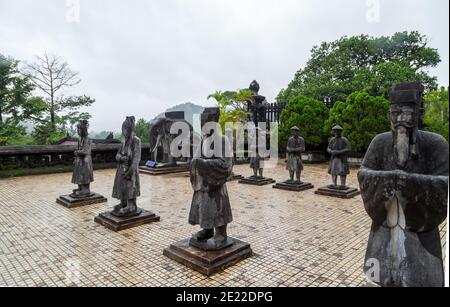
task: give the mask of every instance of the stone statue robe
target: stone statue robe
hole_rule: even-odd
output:
[[[329,166],[328,173],[335,176],[345,176],[349,174],[348,154],[351,150],[350,144],[347,138],[343,137],[335,138],[337,137],[331,139],[330,144],[329,142],[328,150],[337,151],[338,153],[333,154],[330,161]]]
[[[141,142],[138,137],[134,136],[129,141],[123,140],[115,160],[118,160],[120,156],[128,156],[128,162],[118,162],[118,165],[115,178],[112,196],[114,198],[123,200],[134,199],[140,196],[139,168],[139,164],[141,159]]]
[[[203,158],[203,154],[200,158],[194,158],[191,162],[190,174],[192,186],[194,191],[189,217],[189,223],[193,225],[199,225],[204,229],[212,229],[216,227],[225,226],[232,221],[232,213],[226,183],[232,172],[233,163],[233,159],[231,155],[225,156],[225,146],[223,146],[223,153],[222,157]],[[229,142],[226,138],[222,136],[222,143]],[[199,150],[205,146],[205,140],[203,140]],[[200,157],[199,153],[196,157]]]
[[[253,169],[263,169],[264,167],[264,158],[262,157],[261,156],[259,152],[259,148],[258,148],[260,144],[266,144],[266,140],[265,136],[263,136],[259,135],[258,137],[257,144],[250,144],[250,151],[257,156],[251,157],[250,158],[250,168]]]
[[[303,138],[299,136],[300,137],[290,137],[287,144],[287,170],[296,172],[303,171],[303,165],[301,157],[302,154],[305,150],[305,142]]]
[[[366,262],[365,271],[369,274],[374,260],[378,261],[380,269],[379,280],[374,281],[383,286],[443,286],[444,280],[440,235],[438,226],[446,219],[447,213],[448,180],[449,166],[449,146],[445,139],[438,135],[430,132],[418,131],[417,136],[417,156],[410,159],[401,173],[394,160],[393,136],[391,132],[386,133],[376,136],[369,147],[358,175],[363,200],[365,209],[373,221],[366,253]],[[400,172],[400,176],[394,174]]]
[[[77,151],[79,151],[79,155],[75,155],[73,175],[72,178],[72,183],[80,185],[88,184],[94,181],[93,174],[93,168],[91,152],[92,142],[89,137],[79,139],[77,147]]]

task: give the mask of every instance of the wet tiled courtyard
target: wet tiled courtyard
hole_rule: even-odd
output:
[[[208,278],[185,267],[163,256],[162,251],[171,243],[188,237],[198,229],[186,223],[192,194],[189,178],[182,174],[156,177],[141,175],[141,187],[142,197],[138,199],[141,207],[154,211],[162,217],[160,222],[115,233],[95,223],[94,216],[113,207],[117,202],[110,198],[115,170],[95,171],[95,181],[92,185],[93,190],[107,197],[109,202],[75,209],[68,209],[55,203],[55,199],[60,195],[69,193],[75,187],[70,183],[71,173],[24,177],[0,180],[0,286],[365,286],[366,281],[362,273],[363,259],[370,226],[370,220],[364,210],[361,196],[346,200],[314,195],[314,189],[298,193],[273,189],[271,185],[260,187],[239,184],[235,182],[227,183],[235,220],[229,227],[229,235],[250,243],[255,255],[223,272]],[[326,165],[305,165],[304,180],[314,183],[316,189],[329,183]],[[280,163],[276,168],[266,170],[266,174],[278,181],[286,180],[286,171]],[[235,166],[235,173],[247,175],[251,172],[247,165]],[[348,181],[350,185],[357,186],[356,173],[354,168]],[[444,224],[442,235],[445,241]]]

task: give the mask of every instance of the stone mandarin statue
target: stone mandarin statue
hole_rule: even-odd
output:
[[[441,135],[419,130],[419,126],[423,112],[422,106],[423,86],[417,83],[405,83],[393,87],[390,93],[390,111],[391,131],[376,136],[369,147],[358,175],[364,206],[373,222],[367,247],[365,269],[366,275],[381,286],[396,286],[409,287],[426,286],[439,287],[444,285],[444,277],[439,226],[447,217],[449,157],[449,144]]]
[[[250,167],[253,171],[253,178],[264,178],[263,173],[264,175],[264,159],[260,154],[259,146],[262,146],[262,144],[266,144],[266,132],[259,128],[255,128],[255,135],[256,141],[252,144],[250,146],[250,150],[252,151],[253,155],[250,159]]]
[[[88,127],[89,125],[87,120],[81,120],[77,126],[77,132],[79,137],[77,148],[74,153],[75,157],[74,164],[74,168],[71,182],[78,185],[78,189],[73,190],[73,192],[70,196],[74,198],[85,198],[89,197],[93,195],[90,190],[90,183],[94,181],[93,172],[93,168],[91,152],[92,142],[88,135]]]
[[[227,226],[233,219],[226,183],[232,172],[233,162],[233,157],[230,144],[225,144],[229,142],[225,136],[219,135],[213,136],[209,131],[202,138],[201,145],[199,148],[200,153],[196,154],[191,163],[191,181],[194,192],[189,217],[189,223],[193,225],[199,225],[203,229],[191,237],[190,244],[193,246],[205,250],[219,250],[228,247],[234,242],[228,239],[227,232]],[[220,115],[220,108],[207,108],[201,116],[202,128],[206,122],[218,122]],[[216,152],[211,156],[205,152],[212,147],[210,140],[214,137],[214,147],[218,142],[222,144],[221,152]]]
[[[135,120],[134,116],[127,117],[122,126],[122,135],[125,137],[116,156],[116,160],[118,163],[114,184],[112,196],[113,197],[120,200],[120,203],[114,207],[113,215],[122,217],[127,216],[138,215],[142,212],[137,207],[136,200],[140,195],[140,190],[139,173],[138,169],[141,158],[141,142],[135,133]]]
[[[291,132],[292,136],[289,139],[287,145],[287,170],[289,170],[290,180],[291,183],[294,183],[294,175],[296,175],[296,182],[301,184],[301,174],[303,170],[303,165],[301,157],[302,153],[305,152],[305,142],[303,138],[299,134],[299,128],[295,126],[291,128]]]
[[[334,136],[330,141],[327,151],[331,156],[328,173],[332,176],[332,184],[328,187],[335,189],[346,189],[346,179],[349,174],[348,154],[351,152],[351,148],[350,143],[347,138],[342,136],[343,127],[337,125],[331,129]],[[337,179],[338,175],[340,178],[340,185],[337,184]]]

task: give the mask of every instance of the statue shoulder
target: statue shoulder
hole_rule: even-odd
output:
[[[139,137],[135,136],[134,135],[133,142],[136,144],[134,145],[139,145],[140,146],[141,145],[141,141]]]
[[[421,134],[421,139],[425,140],[426,143],[431,144],[435,146],[449,147],[449,144],[445,138],[439,134],[427,131],[421,130],[419,130],[420,136]]]
[[[432,156],[437,157],[445,157],[446,160],[448,160],[449,148],[449,144],[446,139],[442,136],[438,134],[432,132],[419,130],[419,146],[422,148]]]
[[[392,132],[389,131],[389,132],[382,133],[375,136],[372,141],[370,145],[370,147],[377,146],[391,142],[392,142],[393,138],[392,137]]]

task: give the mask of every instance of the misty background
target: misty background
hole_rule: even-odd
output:
[[[247,87],[254,78],[261,84],[261,93],[272,103],[281,89],[286,87],[296,72],[306,64],[312,47],[324,41],[333,41],[343,36],[366,34],[373,36],[391,35],[399,31],[419,31],[430,39],[429,47],[438,49],[442,59],[439,66],[430,70],[431,75],[437,75],[439,85],[448,87],[449,83],[449,53],[448,0],[351,0],[329,1],[297,0],[177,0],[144,1],[58,0],[0,0],[0,53],[22,61],[33,61],[36,56],[46,52],[55,54],[67,61],[72,69],[79,72],[82,81],[70,94],[85,94],[97,99],[93,106],[85,109],[91,114],[90,129],[94,131],[118,131],[126,114],[149,120],[173,106],[188,102],[204,106],[215,105],[213,100],[208,101],[206,96],[218,90],[234,90]]]

